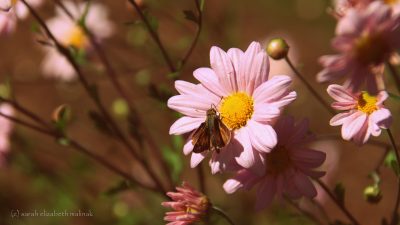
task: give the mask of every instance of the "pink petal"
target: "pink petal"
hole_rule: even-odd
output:
[[[248,170],[244,169],[239,170],[233,179],[229,179],[224,183],[223,187],[226,193],[231,194],[237,191],[238,189],[243,188],[250,189],[255,183],[258,177],[253,174]]]
[[[336,29],[336,33],[338,36],[341,35],[356,35],[360,33],[363,27],[364,21],[362,16],[360,16],[358,11],[354,9],[350,9],[346,14],[346,16],[341,19],[338,23]]]
[[[363,113],[359,112],[355,112],[357,113],[352,114],[347,121],[343,124],[342,129],[342,135],[343,139],[348,140],[349,140],[355,135],[359,132],[362,132],[361,129],[363,126],[366,121],[367,123],[367,115]]]
[[[330,126],[337,126],[341,125],[347,121],[350,117],[352,115],[356,112],[353,111],[348,112],[340,113],[334,116],[330,121]]]
[[[280,112],[279,108],[271,104],[265,103],[257,103],[257,101],[254,107],[254,113],[252,117],[255,121],[262,123],[266,123],[271,121],[273,119],[278,117],[280,113]]]
[[[200,69],[196,69],[193,73],[194,77],[206,88],[216,95],[219,96],[226,96],[230,93],[219,83],[217,76],[213,70],[209,68],[198,68]]]
[[[262,83],[268,80],[269,66],[269,62],[267,56],[265,59],[262,55],[259,56],[260,51],[265,53],[261,46],[259,42],[252,42],[247,49],[242,58],[242,62],[240,70],[239,77],[244,77],[246,82],[246,90],[241,90],[249,93],[253,93],[254,89],[258,87]]]
[[[206,111],[215,103],[213,102],[198,98],[194,98],[193,96],[182,95],[178,95],[170,98],[167,103],[168,107],[183,114],[187,116],[194,117],[200,117],[204,118],[206,114]]]
[[[307,136],[308,128],[309,127],[308,124],[309,124],[308,119],[304,119],[291,129],[291,136],[288,141],[287,144],[293,143],[297,143],[299,142]]]
[[[324,152],[318,151],[312,149],[304,148],[297,148],[290,151],[290,155],[292,160],[297,164],[302,165],[309,168],[314,168],[318,167],[322,165],[326,158],[326,154]]]
[[[234,138],[233,138],[229,144],[222,149],[221,148],[220,153],[214,152],[213,153],[210,161],[209,164],[210,165],[212,174],[216,174],[216,173],[228,170],[237,170],[239,166],[236,161],[235,158],[240,155],[240,154],[243,150],[243,148],[241,144]]]
[[[289,104],[294,101],[297,97],[297,93],[295,91],[291,91],[293,92],[288,93],[278,100],[274,102],[270,103],[271,105],[277,107],[277,108],[281,108]]]
[[[257,150],[262,153],[268,153],[276,146],[277,142],[277,135],[274,129],[269,125],[265,125],[252,120],[248,121],[248,128],[250,140],[252,144],[253,147]]]
[[[389,97],[387,92],[385,91],[380,91],[378,94],[377,98],[378,98],[377,106],[378,105],[382,105],[385,100],[387,100],[388,96]],[[400,8],[400,5],[399,6]]]
[[[190,164],[191,168],[195,168],[206,156],[207,152],[197,153],[192,152]]]
[[[279,100],[285,96],[286,96],[289,91],[289,87],[292,82],[292,80],[289,76],[281,75],[276,75],[269,80],[260,85],[254,92],[253,95],[255,102],[273,103],[274,102]]]
[[[351,102],[356,105],[357,97],[354,95],[348,90],[342,86],[334,84],[333,85],[329,85],[327,89],[328,94],[334,99],[339,102],[343,102],[347,103]]]
[[[298,190],[304,195],[310,198],[312,198],[316,196],[317,194],[317,192],[314,186],[307,176],[306,176],[303,174],[298,172],[294,177],[294,182],[297,187]]]
[[[197,88],[198,86],[195,84],[188,82],[180,80],[176,80],[178,81],[175,81],[175,87],[177,91],[181,94],[191,95],[197,92],[198,91]]]
[[[355,108],[355,103],[353,102],[335,102],[331,104],[331,107],[336,110],[350,110]]]
[[[173,134],[178,135],[186,133],[198,128],[202,122],[203,123],[205,120],[205,118],[196,118],[184,116],[179,119],[170,127],[169,134]]]
[[[239,71],[241,70],[241,62],[243,58],[244,52],[237,48],[230,48],[227,53],[230,58],[234,68],[236,76],[237,84],[237,89],[240,90],[246,90],[246,82],[245,78],[239,75]]]
[[[260,210],[268,206],[272,203],[273,198],[276,192],[276,184],[274,179],[270,176],[266,176],[264,180],[260,185],[259,190],[258,188],[257,195],[256,210]]]
[[[371,117],[370,120],[372,120],[374,124],[375,123],[381,128],[388,129],[392,122],[392,117],[391,113],[388,109],[384,108],[382,108],[374,112],[369,116]],[[376,136],[378,135],[373,135]]]
[[[187,155],[191,153],[194,147],[192,143],[192,139],[190,137],[186,142],[186,143],[183,148],[183,151],[185,155]]]
[[[215,72],[221,85],[226,91],[231,92],[235,92],[239,89],[237,89],[236,74],[232,63],[229,56],[221,49],[219,47],[213,46],[210,51],[210,59],[211,67]]]

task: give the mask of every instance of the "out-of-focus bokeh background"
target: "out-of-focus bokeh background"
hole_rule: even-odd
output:
[[[166,209],[159,204],[163,199],[160,195],[135,187],[121,192],[113,193],[123,179],[71,148],[60,146],[55,140],[16,125],[12,135],[12,146],[7,158],[7,163],[0,168],[0,224],[26,225],[67,224],[115,224],[122,225],[145,224],[164,224],[162,218]],[[216,45],[226,50],[231,47],[246,48],[251,41],[255,40],[265,44],[273,37],[284,37],[290,45],[290,55],[298,67],[323,97],[331,102],[325,91],[327,85],[315,83],[315,75],[321,69],[317,62],[318,57],[331,52],[330,41],[334,34],[335,19],[326,12],[331,3],[327,0],[256,0],[250,1],[206,0],[201,37],[191,57],[180,74],[179,79],[195,82],[191,72],[198,67],[209,66],[209,51],[211,46]],[[112,20],[116,27],[116,33],[103,43],[105,50],[136,107],[164,155],[170,164],[177,184],[184,180],[197,186],[197,176],[195,170],[189,168],[189,158],[182,154],[183,137],[172,137],[168,135],[169,127],[176,118],[176,114],[166,107],[166,99],[154,97],[154,93],[149,87],[154,86],[169,93],[175,93],[169,72],[154,42],[141,24],[135,23],[140,19],[126,0],[97,1],[107,6]],[[78,81],[65,83],[43,77],[40,68],[43,57],[43,47],[37,42],[38,36],[31,30],[35,25],[33,18],[20,22],[16,33],[0,38],[0,74],[2,82],[9,80],[17,101],[50,122],[53,109],[65,103],[72,107],[72,120],[68,127],[68,134],[81,142],[96,153],[106,157],[128,172],[139,174],[136,164],[115,140],[97,130],[87,113],[95,108]],[[327,153],[327,161],[323,168],[328,170],[326,180],[332,187],[339,181],[346,187],[345,202],[348,207],[362,223],[368,225],[379,224],[382,215],[389,217],[394,203],[396,180],[390,168],[381,168],[383,198],[379,204],[368,204],[363,197],[363,189],[373,181],[367,176],[374,169],[384,152],[381,148],[369,145],[359,148],[354,144],[340,140],[317,141],[312,146]],[[220,206],[239,224],[313,224],[309,220],[299,215],[296,210],[278,201],[271,208],[258,212],[253,209],[255,198],[254,192],[238,192],[232,195],[226,195],[221,186],[228,175],[211,175],[207,163],[203,163],[206,176],[208,194],[212,202]],[[184,17],[183,10],[195,9],[193,1],[181,0],[170,1],[144,0],[146,9],[158,22],[158,32],[168,52],[176,63],[185,53],[195,34],[196,26]],[[295,81],[293,87],[298,93],[298,99],[286,109],[285,114],[292,114],[296,119],[309,118],[312,131],[318,134],[339,134],[340,128],[328,126],[330,115],[310,94],[296,78],[285,63],[271,60],[271,75],[282,74],[291,75]],[[97,83],[102,98],[111,113],[117,108],[119,98],[110,83],[96,57],[84,68],[89,80]],[[94,216],[82,217],[40,217],[12,218],[11,213],[14,209],[22,212],[39,211],[91,212]],[[331,219],[339,218],[346,222],[345,217],[329,199],[320,196]],[[53,1],[47,1],[38,10],[44,18],[50,18],[55,14]],[[114,113],[116,119],[123,128],[127,129],[128,125],[125,117]],[[399,108],[390,100],[386,103],[394,115],[399,115]],[[395,119],[394,133],[399,134],[399,126]],[[385,134],[377,139],[388,142]],[[307,208],[307,200],[303,204]],[[217,224],[225,224],[222,220]]]

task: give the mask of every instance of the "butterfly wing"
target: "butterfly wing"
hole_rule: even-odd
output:
[[[193,134],[192,137],[192,143],[194,147],[193,150],[193,152],[197,153],[201,153],[202,152],[210,149],[210,135],[207,128],[207,123],[205,122],[203,122],[196,130]]]
[[[217,115],[214,120],[214,126],[212,131],[211,140],[211,148],[212,150],[216,150],[219,154],[219,150],[224,147],[229,143],[231,137],[231,133],[229,129],[226,126],[220,119]]]

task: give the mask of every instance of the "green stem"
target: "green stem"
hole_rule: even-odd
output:
[[[398,177],[397,176],[398,180],[397,196],[392,215],[391,224],[392,225],[396,225],[396,221],[398,221],[398,211],[400,203],[400,178]],[[395,144],[395,140],[390,129],[387,129],[387,132],[391,142],[394,149],[395,154],[397,162],[397,166],[399,166],[400,164],[400,158],[396,143]],[[398,176],[397,173],[396,175]],[[400,168],[399,169],[400,171]]]
[[[235,225],[232,219],[230,219],[228,215],[221,209],[215,206],[212,206],[211,210],[212,208],[212,212],[213,211],[217,214],[222,217],[231,225]]]
[[[333,115],[337,114],[336,113],[330,106],[317,92],[305,78],[295,67],[288,56],[287,57],[286,55],[285,60],[289,66],[293,71],[296,75],[302,82],[317,100],[320,102],[323,107]]]

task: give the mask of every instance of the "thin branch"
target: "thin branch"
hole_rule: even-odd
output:
[[[170,57],[160,39],[158,34],[157,33],[152,27],[146,16],[143,12],[139,5],[134,1],[136,0],[129,0],[129,1],[139,15],[141,19],[142,20],[151,36],[156,43],[162,54],[165,61],[169,68],[171,72],[176,72],[176,69]]]
[[[396,224],[398,221],[398,211],[400,203],[400,178],[398,174],[396,174],[398,181],[398,185],[396,201],[393,210],[391,222],[391,225],[396,225]],[[397,162],[397,166],[399,167],[400,165],[400,158],[397,146],[395,142],[395,140],[390,129],[387,129],[387,132],[391,142],[394,149],[395,154]],[[399,169],[398,167],[398,171],[400,171],[400,167]]]
[[[211,206],[213,207],[211,208],[214,212],[222,217],[231,225],[235,225],[232,219],[221,209],[215,206]]]
[[[31,6],[25,0],[21,0],[40,25],[44,30],[46,34],[54,43],[58,51],[69,61],[71,65],[74,69],[78,76],[81,83],[88,94],[94,102],[106,120],[111,126],[116,134],[122,142],[128,149],[132,156],[137,159],[140,164],[144,167],[150,176],[156,184],[161,191],[166,192],[162,184],[152,170],[149,169],[147,164],[135,151],[129,142],[125,137],[118,127],[115,122],[109,114],[101,101],[93,90],[91,86],[86,79],[80,68],[70,53],[68,49],[61,45],[49,29],[46,24],[43,20]]]
[[[326,110],[330,112],[330,114],[334,115],[336,114],[335,110],[331,108],[329,104],[317,93],[311,85],[305,78],[296,68],[292,63],[289,57],[288,56],[284,58],[287,63],[297,76],[312,94],[321,104]]]
[[[315,179],[315,180],[322,188],[328,195],[331,199],[338,207],[347,217],[354,225],[360,225],[360,224],[356,219],[349,211],[343,203],[342,205],[339,201],[324,182],[319,179]]]
[[[284,199],[292,206],[302,214],[308,218],[316,224],[323,224],[317,217],[310,212],[300,207],[300,205],[296,203],[292,200],[285,196]]]

